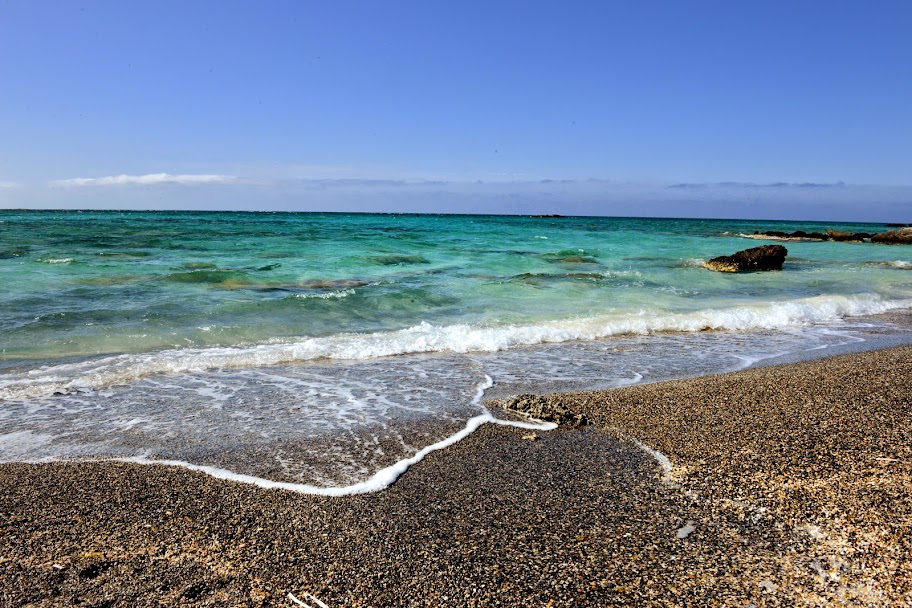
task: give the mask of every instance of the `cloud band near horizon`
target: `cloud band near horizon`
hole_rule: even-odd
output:
[[[93,178],[87,178],[83,177],[52,181],[50,186],[57,187],[115,186],[132,185],[149,185],[172,184],[186,185],[230,183],[239,181],[236,176],[217,174],[184,174],[152,173],[154,174],[134,175],[123,174]]]

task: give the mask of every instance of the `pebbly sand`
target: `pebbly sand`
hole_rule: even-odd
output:
[[[383,492],[344,498],[321,498],[227,482],[178,468],[112,463],[7,464],[0,467],[0,606],[69,606],[202,605],[296,606],[289,593],[309,606],[475,606],[681,606],[910,605],[912,597],[912,346],[638,387],[544,397],[544,407],[560,404],[594,423],[581,429],[566,427],[528,439],[529,431],[487,425],[457,445],[432,454]],[[669,458],[669,471],[636,443],[656,449]]]

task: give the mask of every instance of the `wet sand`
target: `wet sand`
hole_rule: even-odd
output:
[[[209,605],[294,606],[290,593],[308,605],[347,606],[677,606],[908,605],[912,600],[912,346],[638,387],[544,397],[545,408],[557,404],[590,418],[592,425],[530,435],[529,431],[488,425],[456,445],[428,456],[385,491],[352,497],[324,498],[243,485],[176,468],[115,463],[8,464],[0,466],[0,605]],[[666,471],[636,441],[663,452],[672,467]]]

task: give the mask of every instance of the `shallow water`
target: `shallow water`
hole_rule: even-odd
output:
[[[281,481],[329,486],[350,485],[457,432],[486,410],[475,394],[490,376],[495,384],[486,395],[615,386],[739,369],[759,362],[824,354],[856,344],[875,344],[906,330],[867,315],[912,307],[912,249],[859,243],[787,243],[790,253],[782,272],[730,276],[700,269],[701,260],[759,244],[736,235],[766,229],[815,231],[828,226],[796,223],[648,219],[215,213],[5,212],[0,217],[0,440],[0,461],[77,457],[136,457],[183,461]],[[882,226],[829,224],[840,229],[878,231]]]

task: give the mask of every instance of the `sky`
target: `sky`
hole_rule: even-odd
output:
[[[84,1],[0,0],[0,208],[158,208],[525,213],[912,221],[912,3],[906,0],[547,2],[380,2]]]

